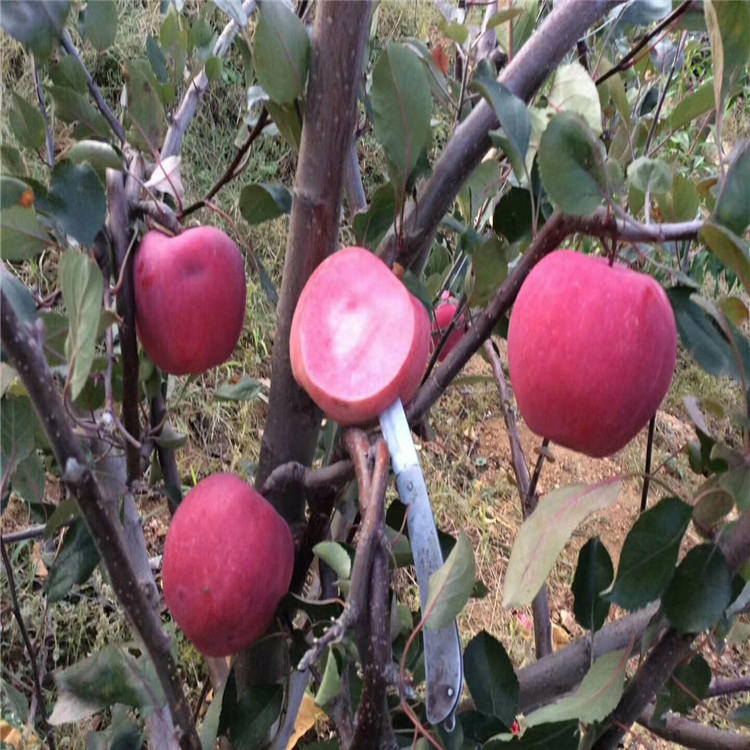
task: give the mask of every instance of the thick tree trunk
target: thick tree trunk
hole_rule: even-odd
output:
[[[272,382],[267,420],[263,437],[256,486],[260,488],[275,467],[292,460],[308,466],[312,462],[322,414],[292,378],[289,355],[289,338],[292,316],[303,286],[316,266],[335,249],[338,236],[344,166],[354,132],[357,94],[371,11],[370,2],[325,0],[317,6],[312,41],[312,57],[305,115],[295,186],[272,360]],[[304,521],[304,502],[297,488],[292,487],[276,495],[274,502],[280,513],[292,524]]]

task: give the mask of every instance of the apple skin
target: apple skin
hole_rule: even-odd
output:
[[[290,335],[290,356],[292,371],[297,382],[327,416],[342,425],[361,424],[371,421],[399,397],[405,403],[415,394],[425,370],[430,348],[430,323],[427,311],[382,260],[365,248],[349,247],[338,251],[324,260],[311,275],[301,293],[293,318]]]
[[[265,634],[272,622],[278,604],[289,588],[294,565],[294,543],[288,525],[272,506],[246,482],[233,474],[215,474],[199,482],[187,495],[178,508],[169,527],[164,549],[162,575],[165,601],[176,623],[201,654],[214,657],[226,656],[244,649]]]
[[[134,266],[134,286],[138,337],[145,351],[159,368],[174,375],[199,374],[228,360],[241,336],[246,304],[246,288],[243,259],[235,243],[219,229],[212,227],[190,228],[173,238],[155,230],[148,232],[140,243]]]
[[[594,458],[609,456],[624,447],[651,419],[668,391],[676,362],[677,336],[674,314],[663,288],[651,277],[620,266],[610,267],[607,260],[560,249],[541,260],[530,273],[519,291],[511,316],[508,337],[508,356],[510,377],[520,413],[533,433]]]
[[[445,290],[434,309],[434,319],[432,329],[432,349],[436,349],[445,331],[450,326],[459,302]],[[467,328],[465,315],[462,313],[457,320],[456,325],[449,335],[445,344],[438,357],[439,362],[443,361],[462,338]]]

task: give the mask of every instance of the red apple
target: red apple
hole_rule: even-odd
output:
[[[427,312],[382,260],[368,250],[351,247],[336,252],[321,263],[308,280],[300,296],[293,319],[290,338],[290,356],[294,377],[326,415],[343,425],[369,422],[399,398],[405,402],[412,397],[419,385],[426,366],[430,343],[430,324]]]
[[[215,474],[201,481],[189,492],[176,511],[169,528],[164,548],[162,576],[165,602],[177,624],[201,654],[215,657],[226,656],[248,647],[268,630],[278,605],[290,585],[294,561],[294,544],[288,525],[270,504],[241,478],[230,474]]]
[[[458,307],[458,301],[445,290],[434,309],[434,319],[432,329],[432,346],[433,350],[438,346],[445,332],[449,327]],[[455,327],[448,336],[445,344],[438,357],[438,361],[442,362],[461,339],[466,331],[466,317],[463,313],[458,317]]]
[[[653,278],[620,266],[609,267],[608,261],[561,249],[542,259],[530,273],[519,292],[511,317],[508,336],[508,354],[510,377],[520,412],[532,432],[592,457],[604,457],[621,449],[648,423],[668,391],[676,362],[677,336],[673,312],[665,292]]]
[[[212,227],[191,228],[172,238],[156,230],[148,232],[141,242],[135,259],[134,280],[137,332],[143,348],[159,368],[174,375],[198,374],[227,360],[238,342],[243,327],[246,299],[246,290],[243,259],[235,243],[219,229]]]

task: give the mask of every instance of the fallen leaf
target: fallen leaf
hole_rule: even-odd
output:
[[[325,714],[315,703],[315,700],[310,694],[306,692],[303,698],[294,726],[294,731],[285,750],[293,750],[296,746],[298,741],[314,726],[317,719]]]

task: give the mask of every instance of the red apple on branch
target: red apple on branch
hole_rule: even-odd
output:
[[[159,368],[174,375],[199,374],[227,360],[238,342],[243,327],[246,299],[246,289],[243,259],[235,243],[219,229],[212,227],[191,228],[174,237],[155,231],[148,232],[141,242],[135,258],[134,274],[137,332],[143,348]]]
[[[415,394],[425,369],[430,345],[430,323],[426,309],[406,288],[385,263],[368,250],[351,246],[334,253],[318,266],[303,289],[293,319],[290,338],[290,356],[294,377],[326,415],[343,425],[362,423],[372,420],[397,399],[406,402]]]
[[[440,300],[434,308],[434,319],[432,329],[432,345],[433,349],[437,348],[442,338],[450,326],[459,305],[458,300],[451,296],[448,291],[443,291]],[[466,331],[467,325],[465,313],[461,312],[453,329],[450,333],[438,357],[438,361],[442,362],[461,339]]]
[[[668,391],[676,362],[677,336],[673,312],[663,288],[651,277],[617,265],[610,267],[606,260],[560,249],[535,265],[520,290],[511,315],[508,338],[509,373],[520,412],[532,432],[592,457],[604,457],[621,449],[649,422]]]
[[[276,608],[290,585],[294,561],[294,544],[288,525],[272,506],[248,484],[239,477],[229,474],[216,474],[201,481],[188,493],[176,512],[169,527],[163,554],[163,586],[165,602],[177,624],[201,654],[214,657],[225,656],[243,650],[264,634],[271,625]]]

